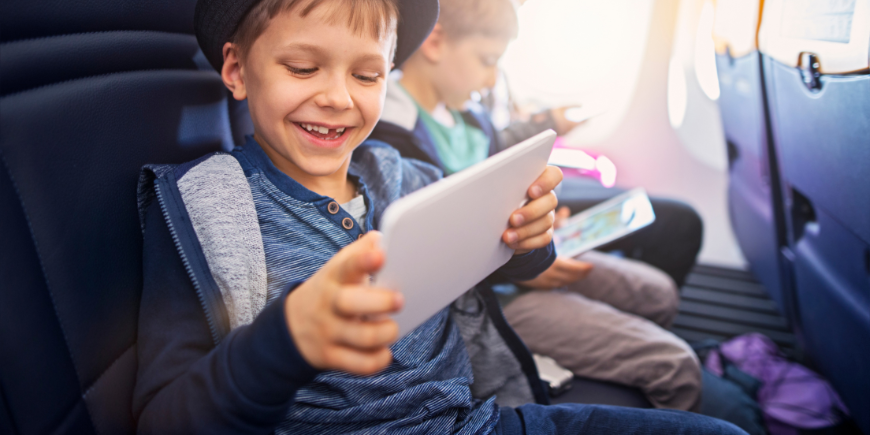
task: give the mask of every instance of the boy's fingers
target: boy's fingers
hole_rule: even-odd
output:
[[[552,276],[547,276],[542,279],[536,288],[543,289],[547,290],[556,288],[561,287],[561,285],[558,279]]]
[[[342,346],[332,346],[324,352],[325,361],[328,368],[345,371],[351,373],[364,376],[373,374],[387,367],[392,361],[392,354],[389,348],[385,347],[374,351],[362,351]]]
[[[558,270],[563,270],[567,272],[586,272],[592,268],[592,264],[582,261],[571,258],[560,258],[556,263]]]
[[[383,265],[384,259],[384,255],[379,246],[380,233],[371,231],[362,238],[356,242],[352,243],[338,252],[328,264],[333,268],[335,275],[332,275],[341,283],[360,283],[369,275],[378,271]]]
[[[585,277],[586,273],[585,271],[577,270],[559,270],[554,272],[554,276],[558,279],[565,285],[576,282]]]
[[[336,326],[333,337],[336,342],[354,349],[364,351],[371,351],[388,346],[397,340],[399,330],[398,325],[393,319],[381,319],[383,320],[372,321],[350,320],[340,321]]]
[[[552,190],[562,181],[563,175],[560,169],[554,166],[548,166],[545,170],[527,191],[530,198],[535,199]]]
[[[554,192],[550,191],[545,195],[531,201],[512,214],[509,220],[512,227],[516,228],[520,227],[529,222],[534,221],[552,212],[558,203],[558,200]]]
[[[515,246],[511,247],[517,251],[527,252],[535,249],[539,249],[544,247],[548,245],[552,240],[552,228],[541,234],[521,241]]]
[[[344,287],[337,292],[333,301],[333,308],[336,314],[347,317],[353,317],[367,315],[387,314],[398,311],[402,307],[404,300],[402,294],[397,292],[385,289],[371,288],[359,286],[360,287]]]
[[[566,206],[562,206],[557,209],[556,214],[556,219],[554,223],[554,228],[558,229],[565,225],[570,216],[570,209]]]
[[[507,244],[512,246],[517,243],[545,232],[552,229],[554,217],[552,213],[548,213],[547,215],[519,228],[513,228],[506,230],[503,234],[503,239]]]

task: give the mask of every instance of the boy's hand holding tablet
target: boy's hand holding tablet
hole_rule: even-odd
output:
[[[515,250],[515,254],[523,254],[535,249],[546,247],[552,239],[555,219],[555,211],[558,201],[553,189],[561,182],[563,175],[560,169],[554,166],[547,166],[544,172],[527,191],[530,201],[511,215],[509,222],[511,227],[503,233],[502,239],[508,246]]]
[[[372,374],[386,367],[393,358],[388,346],[397,339],[398,327],[395,321],[386,316],[400,310],[403,305],[403,295],[391,290],[375,288],[369,285],[369,276],[379,271],[384,262],[384,255],[379,246],[380,233],[373,231],[340,251],[315,274],[287,296],[285,306],[286,317],[291,335],[300,353],[313,367],[322,370],[340,370],[360,375]]]
[[[518,282],[518,284],[528,287],[541,290],[550,290],[563,287],[586,278],[593,268],[593,264],[575,259],[570,257],[558,256],[552,266],[535,278],[535,279]],[[554,224],[554,229],[556,230],[565,225],[570,215],[570,211],[567,207],[563,206],[556,211],[556,220]]]
[[[392,356],[389,346],[400,337],[400,324],[390,316],[399,312],[406,303],[402,292],[371,285],[369,277],[381,271],[385,262],[385,254],[381,247],[381,234],[373,230],[358,241],[342,249],[313,276],[288,295],[285,304],[286,317],[291,335],[303,357],[315,368],[322,370],[340,370],[360,375],[374,374],[391,364]],[[527,190],[528,202],[510,215],[507,230],[502,231],[501,240],[518,255],[549,246],[552,239],[557,200],[553,190],[562,180],[562,173],[558,168],[548,165]],[[467,246],[443,246],[445,250],[463,251]],[[443,290],[459,290],[458,295],[468,288]],[[427,227],[421,226],[418,231],[427,231]],[[460,275],[468,271],[455,271]]]
[[[399,327],[399,335],[403,336],[510,261],[503,273],[510,273],[512,278],[525,279],[544,262],[552,260],[552,253],[528,254],[532,250],[549,247],[553,236],[554,210],[558,201],[552,191],[562,179],[561,170],[547,165],[556,133],[549,130],[453,175],[414,192],[392,203],[385,211],[380,221],[380,229],[385,234],[381,242],[386,254],[385,266],[376,275],[375,284],[404,294],[406,303],[402,311],[394,315]]]

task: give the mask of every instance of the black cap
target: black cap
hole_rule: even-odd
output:
[[[195,8],[194,27],[197,40],[206,57],[214,68],[220,72],[223,62],[222,47],[229,41],[244,16],[259,0],[198,0]],[[397,34],[397,46],[394,62],[397,69],[419,47],[432,30],[437,21],[439,10],[438,0],[397,0],[399,19]]]

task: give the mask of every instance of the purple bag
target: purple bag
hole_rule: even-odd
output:
[[[848,415],[848,411],[838,395],[826,380],[812,371],[783,357],[774,343],[767,337],[758,333],[751,333],[736,337],[720,345],[719,352],[710,352],[705,362],[705,366],[716,375],[723,376],[723,357],[742,371],[761,381],[761,386],[758,391],[757,400],[763,412],[766,425],[771,435],[798,435],[798,429],[817,429],[836,425],[840,423],[841,415]]]

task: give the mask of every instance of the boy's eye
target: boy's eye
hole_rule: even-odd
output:
[[[317,71],[317,68],[298,68],[290,66],[287,66],[287,68],[292,74],[304,76],[312,74]]]
[[[371,83],[375,82],[380,78],[380,74],[376,74],[371,76],[368,76],[360,74],[354,74],[353,76],[358,79],[364,82]]]

